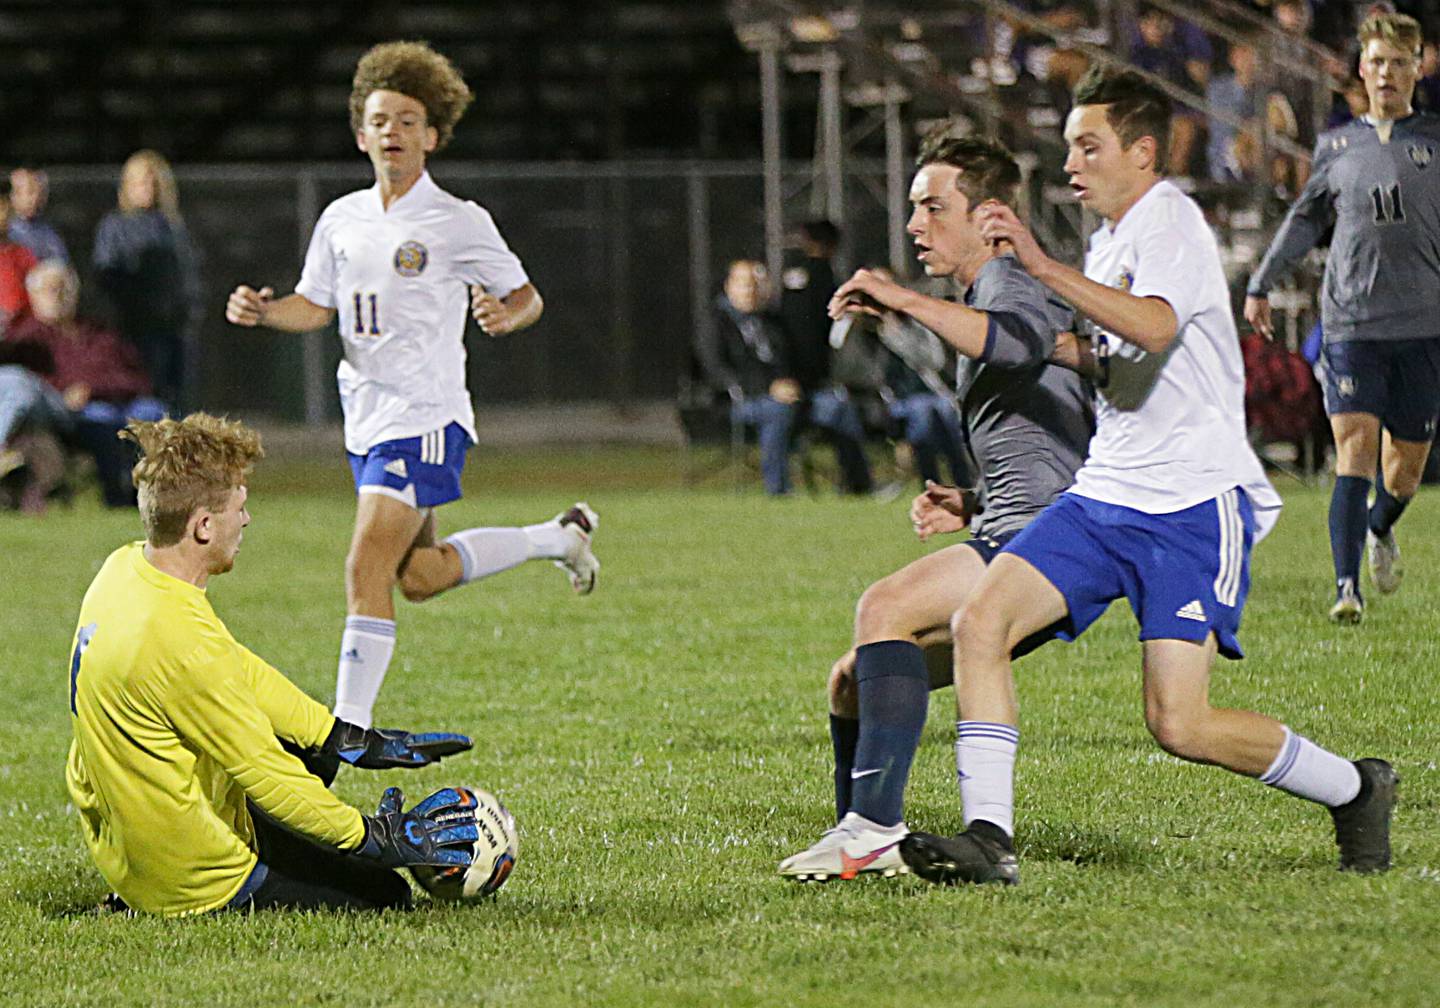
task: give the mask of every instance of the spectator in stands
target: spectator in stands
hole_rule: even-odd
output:
[[[800,385],[803,419],[828,432],[840,431],[835,440],[840,457],[843,488],[850,493],[865,493],[871,488],[871,475],[862,448],[864,437],[863,426],[852,396],[856,391],[835,380],[832,370],[828,303],[837,286],[832,261],[839,247],[840,230],[829,220],[815,219],[804,222],[798,230],[796,243],[799,259],[783,271],[779,311],[786,334],[791,375]]]
[[[1156,7],[1147,7],[1141,12],[1130,54],[1131,63],[1193,93],[1204,94],[1209,81],[1213,50],[1206,34],[1187,22],[1174,20],[1167,12]],[[1178,175],[1189,175],[1199,133],[1203,120],[1197,111],[1177,105],[1172,117],[1169,150],[1169,172]]]
[[[1363,80],[1353,70],[1341,86],[1326,125],[1327,129],[1335,128],[1360,117],[1368,112],[1369,104],[1369,97]],[[1417,87],[1417,100],[1421,93]],[[1418,109],[1419,102],[1415,104]]]
[[[787,335],[780,317],[768,309],[768,278],[763,264],[745,258],[730,263],[723,290],[716,303],[717,323],[713,339],[698,338],[696,349],[709,383],[729,394],[733,422],[755,427],[758,432],[763,483],[768,494],[781,495],[790,492],[788,460],[791,438],[802,408],[802,391],[790,363]],[[825,424],[829,418],[812,416],[812,420],[833,436],[843,471],[854,463],[855,454],[863,461],[863,432],[852,412],[853,424]],[[863,471],[868,491],[868,468]]]
[[[1311,9],[1306,0],[1276,0],[1273,9],[1275,23],[1282,30],[1273,39],[1274,55],[1295,64],[1306,66],[1316,66],[1313,44],[1309,34],[1311,23]],[[1291,72],[1281,65],[1275,75],[1278,90],[1285,97],[1296,121],[1299,143],[1306,147],[1312,146],[1316,138],[1315,127],[1317,88],[1315,83],[1307,77]],[[1338,68],[1328,67],[1324,68],[1332,71]]]
[[[117,208],[103,217],[95,235],[94,262],[97,279],[117,310],[121,333],[137,347],[158,397],[179,411],[189,390],[185,388],[187,342],[197,314],[199,287],[197,256],[180,213],[174,176],[167,161],[155,151],[143,150],[128,158],[121,173]]]
[[[1207,102],[1213,110],[1226,113],[1242,121],[1249,132],[1258,131],[1261,95],[1257,79],[1257,58],[1254,46],[1248,43],[1232,44],[1227,59],[1232,72],[1216,76],[1209,84],[1206,94]],[[1225,183],[1251,181],[1255,178],[1253,165],[1243,165],[1236,149],[1237,128],[1212,115],[1208,122],[1207,166],[1211,180]]]
[[[25,277],[38,261],[30,250],[8,238],[8,228],[11,215],[11,206],[8,191],[0,190],[0,334],[4,333],[11,319],[25,311],[29,305],[25,284]]]
[[[165,406],[151,396],[151,386],[135,348],[112,330],[75,317],[80,285],[74,270],[64,263],[52,259],[38,265],[27,278],[31,310],[13,323],[5,341],[13,351],[28,349],[31,367],[48,380],[51,404],[57,392],[65,414],[57,419],[52,406],[50,411],[51,427],[68,432],[66,440],[94,458],[105,505],[115,507],[133,506],[134,496],[128,473],[134,459],[116,435],[130,419],[157,421],[165,416]]]
[[[942,374],[947,365],[947,353],[941,339],[909,317],[888,312],[879,318],[861,313],[848,314],[833,323],[830,344],[852,352],[857,343],[862,348],[854,355],[869,357],[868,367],[875,372],[873,381],[881,387],[886,410],[897,436],[908,446],[923,487],[924,481],[965,487],[974,483],[972,468],[966,463],[960,419],[950,382]],[[894,279],[888,270],[875,267],[871,272],[886,279]],[[947,480],[941,470],[942,459],[950,472]]]
[[[44,171],[28,167],[18,167],[10,173],[11,214],[8,224],[8,233],[10,241],[27,247],[39,262],[51,259],[69,263],[69,255],[62,237],[42,216],[48,197],[48,179]]]
[[[1415,94],[1415,109],[1440,114],[1440,44],[1434,41],[1426,41],[1422,48],[1420,75]],[[1364,94],[1362,81],[1361,93]]]

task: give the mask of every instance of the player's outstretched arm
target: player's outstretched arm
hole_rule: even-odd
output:
[[[1147,352],[1164,352],[1178,335],[1179,321],[1173,308],[1160,297],[1139,297],[1091,280],[1079,271],[1054,260],[1045,253],[1029,230],[1008,206],[991,201],[976,211],[982,236],[993,242],[1006,241],[1013,247],[1016,257],[1026,271],[1103,329]]]
[[[296,292],[276,300],[272,288],[266,287],[257,290],[242,284],[232,292],[227,300],[226,313],[227,322],[246,327],[264,326],[287,332],[307,332],[327,326],[335,316],[334,309],[317,305]]]
[[[498,298],[477,285],[471,289],[471,303],[472,313],[478,325],[487,335],[497,336],[515,332],[533,325],[540,318],[544,307],[543,300],[534,285],[527,283],[502,298]]]
[[[414,733],[395,729],[363,728],[337,718],[321,749],[322,754],[336,757],[353,766],[363,769],[419,768],[437,762],[444,757],[471,749],[473,744],[470,738],[462,734],[439,732]]]
[[[472,861],[471,845],[479,836],[473,817],[454,814],[473,807],[459,791],[448,788],[435,792],[408,811],[402,811],[403,795],[399,788],[385,790],[375,816],[364,816],[365,836],[356,853],[390,867],[399,867],[423,865],[468,867]]]
[[[906,315],[934,333],[966,357],[979,358],[985,353],[989,321],[985,313],[963,305],[928,296],[897,283],[876,271],[861,269],[837,289],[828,306],[829,315],[836,321],[848,314],[867,314],[880,317],[887,311]]]

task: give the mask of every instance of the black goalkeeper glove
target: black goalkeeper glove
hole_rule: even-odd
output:
[[[402,810],[403,795],[399,788],[391,787],[384,792],[375,816],[363,816],[366,832],[363,843],[356,853],[392,868],[421,865],[467,868],[472,864],[472,845],[478,838],[478,830],[473,818],[473,804],[457,790],[448,788],[435,792],[407,812]]]
[[[321,749],[321,754],[335,757],[358,768],[371,769],[412,768],[426,766],[443,758],[472,748],[472,740],[465,735],[440,732],[414,733],[393,729],[365,729],[337,718]]]

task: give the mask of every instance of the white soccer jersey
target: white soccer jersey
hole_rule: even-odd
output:
[[[458,421],[475,441],[473,406],[465,384],[466,358],[463,336],[469,305],[468,285],[479,285],[501,298],[529,282],[522,265],[505,243],[487,210],[439,189],[427,172],[386,211],[377,186],[338,198],[325,209],[314,231],[296,292],[317,305],[336,309],[345,355],[337,370],[347,451],[362,455],[379,442],[419,436]]]
[[[1104,224],[1091,238],[1085,266],[1086,277],[1138,296],[1163,298],[1176,313],[1179,334],[1165,353],[1150,353],[1095,328],[1096,351],[1102,370],[1097,386],[1096,433],[1071,491],[1083,496],[1153,514],[1173,513],[1216,497],[1235,486],[1244,488],[1255,510],[1260,536],[1274,524],[1281,503],[1248,442],[1244,417],[1244,370],[1216,240],[1196,204],[1168,181],[1160,181],[1133,205],[1114,228]]]

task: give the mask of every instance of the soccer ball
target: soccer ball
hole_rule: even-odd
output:
[[[480,788],[456,787],[464,802],[463,807],[439,817],[440,821],[473,818],[479,835],[472,846],[473,860],[470,868],[418,866],[411,868],[412,877],[433,897],[445,901],[477,900],[492,894],[504,884],[513,868],[518,852],[518,835],[513,816],[497,797]]]

